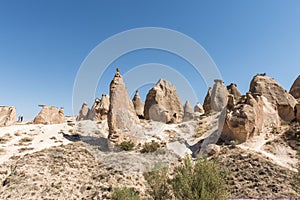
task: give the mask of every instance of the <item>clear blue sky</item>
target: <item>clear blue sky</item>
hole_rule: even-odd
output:
[[[165,1],[153,0],[149,1],[133,0],[124,1],[104,0],[95,1],[91,0],[25,0],[0,0],[0,105],[15,105],[19,114],[23,114],[27,120],[33,118],[39,111],[38,103],[65,107],[66,114],[72,114],[72,98],[73,86],[77,71],[88,53],[101,42],[111,36],[125,30],[141,27],[162,27],[172,29],[183,33],[193,38],[205,48],[217,65],[226,84],[233,82],[237,83],[240,90],[244,93],[249,89],[249,83],[254,74],[266,72],[270,76],[275,78],[288,91],[292,83],[300,73],[300,0],[265,0],[189,1]],[[126,65],[128,70],[134,65],[152,62],[161,63],[179,68],[185,66],[184,62],[166,53],[154,51],[134,52],[117,60],[115,64],[119,66]],[[106,74],[107,83],[99,83],[99,96],[103,93],[108,93],[108,86],[113,74],[115,65]],[[207,89],[204,85],[199,85],[198,95],[203,99]]]

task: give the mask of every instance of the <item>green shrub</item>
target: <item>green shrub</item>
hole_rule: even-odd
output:
[[[143,150],[142,148],[141,153],[146,153],[155,152],[159,147],[160,149],[160,144],[156,142],[152,141],[151,143],[145,143],[143,146]]]
[[[162,169],[144,173],[144,176],[147,182],[150,187],[148,190],[148,192],[154,200],[164,200],[172,197],[170,191],[171,187],[169,183],[167,182],[169,181],[168,176],[168,172],[167,168],[162,168]]]
[[[187,158],[188,159],[184,159],[184,164],[175,168],[174,177],[171,182],[176,199],[183,200],[189,199],[192,200],[202,200],[219,199],[217,200],[227,199],[227,195],[225,177],[225,170],[221,169],[218,163],[214,161],[209,161],[205,159],[199,159],[194,165],[192,160]]]
[[[125,151],[129,151],[133,150],[133,149],[135,145],[132,141],[124,141],[119,145],[118,146],[120,149]]]
[[[115,188],[112,193],[111,198],[113,200],[139,200],[140,198],[136,192],[135,192],[131,189],[124,187],[120,187],[122,188]]]

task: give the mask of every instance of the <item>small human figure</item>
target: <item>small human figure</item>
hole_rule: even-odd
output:
[[[20,118],[20,122],[23,122],[23,116],[21,114]]]
[[[22,121],[21,120],[21,116],[19,114],[18,118],[18,122]]]

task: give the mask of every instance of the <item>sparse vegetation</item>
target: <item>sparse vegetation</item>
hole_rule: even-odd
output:
[[[160,144],[154,141],[153,141],[149,143],[145,143],[143,146],[143,150],[142,148],[141,153],[148,153],[155,152],[159,147],[160,149]]]
[[[182,200],[189,199],[198,200],[223,199],[227,199],[227,191],[225,179],[226,174],[224,169],[221,168],[217,162],[213,161],[209,161],[205,159],[198,159],[194,165],[193,160],[186,158],[183,165],[175,168],[174,177],[171,182],[176,199]]]
[[[118,146],[119,148],[124,151],[129,151],[133,150],[133,149],[135,145],[132,141],[124,141],[119,145]]]
[[[21,153],[27,151],[33,150],[35,148],[29,148],[26,147],[18,149],[18,152]]]
[[[239,143],[237,140],[233,140],[229,143],[231,143],[231,147],[236,148],[236,147]]]
[[[27,143],[32,141],[34,139],[29,137],[25,137],[21,139],[20,138],[19,143]]]
[[[279,127],[273,126],[271,132],[273,134],[278,134],[279,133],[278,128]]]
[[[130,189],[126,187],[122,187],[120,188],[115,188],[112,193],[111,199],[114,200],[139,200],[140,198],[138,194],[131,189]]]
[[[171,198],[171,185],[167,182],[169,182],[168,174],[168,170],[167,168],[163,168],[161,169],[145,173],[144,174],[145,179],[146,179],[149,186],[148,192],[154,200],[162,200]]]

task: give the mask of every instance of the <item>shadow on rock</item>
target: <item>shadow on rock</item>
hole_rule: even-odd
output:
[[[74,142],[78,142],[81,141],[90,145],[95,146],[99,148],[99,150],[106,152],[110,151],[108,143],[108,140],[105,138],[101,137],[87,136],[83,136],[79,134],[74,134],[72,135],[66,134],[62,132],[64,138],[65,138],[70,141]]]

